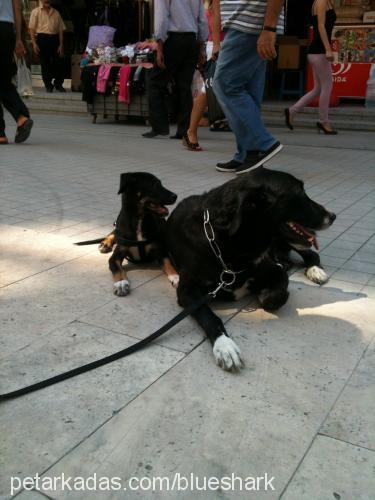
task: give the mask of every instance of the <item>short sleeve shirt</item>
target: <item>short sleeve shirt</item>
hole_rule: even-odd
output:
[[[64,31],[66,28],[64,23],[59,13],[56,9],[52,8],[48,11],[40,7],[33,9],[30,17],[29,24],[29,28],[34,30],[36,33],[51,34],[57,34],[61,31]]]

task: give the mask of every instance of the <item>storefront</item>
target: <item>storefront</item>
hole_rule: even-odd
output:
[[[364,101],[366,94],[366,90],[371,68],[375,63],[375,0],[335,0],[335,7],[337,18],[332,35],[332,48],[335,59],[332,65],[333,81],[333,88],[331,100],[331,105],[338,105],[340,101],[357,99]],[[291,9],[294,7],[293,1],[289,0],[288,5],[290,27],[289,33],[295,28],[300,30],[297,36],[303,36],[301,29],[295,26]],[[306,87],[309,91],[313,86],[312,68],[307,65],[307,77]],[[305,9],[305,16],[309,15],[309,11]],[[312,3],[307,1],[305,7]]]

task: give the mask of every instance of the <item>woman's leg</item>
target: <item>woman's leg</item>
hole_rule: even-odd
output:
[[[197,133],[199,124],[204,112],[207,105],[207,98],[205,93],[201,93],[194,101],[192,112],[190,117],[190,121],[189,128],[187,132],[190,142],[194,143],[198,143],[198,137]]]
[[[308,54],[307,60],[311,65],[313,73],[314,82],[314,86],[312,90],[300,98],[294,105],[289,108],[291,119],[293,115],[301,111],[305,107],[314,99],[320,95],[321,90],[321,86],[319,66],[319,59],[322,54]]]
[[[330,99],[333,85],[332,78],[332,70],[331,63],[326,58],[324,54],[319,63],[319,76],[321,84],[321,90],[319,102],[319,114],[320,122],[324,125],[329,124],[329,120],[328,116]]]

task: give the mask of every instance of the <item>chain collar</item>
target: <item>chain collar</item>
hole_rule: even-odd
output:
[[[215,240],[215,233],[210,221],[209,209],[205,209],[203,215],[203,226],[206,237],[209,243],[214,254],[220,262],[223,269],[220,274],[220,282],[218,286],[214,291],[210,292],[213,297],[215,297],[217,293],[221,288],[226,289],[234,284],[237,275],[245,271],[246,269],[239,271],[234,271],[229,268],[228,267],[223,258],[220,248]]]

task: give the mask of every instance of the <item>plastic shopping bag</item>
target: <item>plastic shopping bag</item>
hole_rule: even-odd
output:
[[[87,45],[89,49],[97,48],[100,46],[104,47],[112,45],[116,29],[112,27],[104,25],[96,25],[89,28],[89,37]]]
[[[210,59],[204,66],[204,81],[206,90],[208,110],[208,114],[210,125],[220,120],[225,119],[225,116],[217,99],[212,88],[213,79],[216,67],[216,64],[214,60]]]
[[[204,82],[201,74],[199,70],[197,68],[194,73],[191,88],[193,99],[197,98],[198,96],[202,94],[202,90],[204,86]]]
[[[27,66],[24,58],[18,58],[17,61],[17,87],[18,93],[22,96],[33,96],[32,82],[32,78],[30,70]]]

